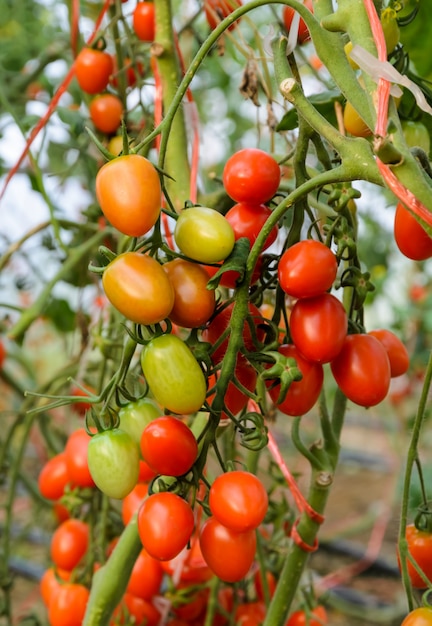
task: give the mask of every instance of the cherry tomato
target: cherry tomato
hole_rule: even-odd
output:
[[[281,171],[278,163],[271,155],[262,150],[254,148],[245,148],[234,153],[226,162],[223,172],[223,184],[227,193],[232,199],[238,203],[246,202],[259,205],[268,201],[274,196],[278,189],[281,177]]]
[[[125,496],[122,501],[122,509],[121,507],[122,520],[125,526],[129,523],[135,513],[137,513],[140,507],[143,503],[148,493],[148,485],[144,483],[137,483],[130,493]]]
[[[382,343],[386,350],[389,358],[391,371],[391,377],[396,377],[406,373],[409,367],[409,355],[406,347],[400,339],[391,331],[387,329],[377,329],[369,331],[369,334],[377,338]]]
[[[427,531],[418,529],[414,524],[407,524],[405,535],[408,545],[408,550],[412,557],[428,579],[432,581],[432,562],[431,558],[432,552],[432,533]],[[411,563],[407,560],[408,573],[411,579],[411,583],[414,588],[423,589],[427,587],[427,584],[417,572]]]
[[[110,302],[120,313],[133,322],[145,325],[156,324],[167,318],[171,311],[174,304],[174,292],[168,277],[161,264],[155,258],[136,252],[126,252],[121,254],[108,264],[103,273],[102,282],[105,293]]]
[[[285,626],[323,626],[327,624],[328,620],[326,609],[321,605],[316,606],[309,614],[303,610],[299,610],[292,613],[287,622]]]
[[[147,483],[154,479],[157,475],[144,460],[140,459],[139,466],[139,474],[138,481],[143,483]]]
[[[161,413],[159,408],[149,398],[142,398],[140,399],[129,403],[121,408],[119,412],[120,426],[121,430],[127,432],[136,442],[139,446],[141,439],[142,433],[145,427],[153,420],[160,416]]]
[[[138,444],[129,434],[119,428],[103,431],[91,437],[88,449],[88,461],[90,472],[97,487],[106,495],[113,498],[122,499],[134,488],[138,481],[140,456]]]
[[[174,413],[181,414],[187,414],[194,413],[202,407],[206,396],[206,380],[204,374],[189,347],[178,336],[165,334],[151,340],[141,353],[141,365],[146,380],[155,398],[159,405]]]
[[[291,246],[281,256],[278,266],[278,276],[280,285],[284,292],[295,298],[313,297],[327,292],[334,283],[337,272],[337,260],[333,252],[324,244],[317,240],[305,239]]]
[[[50,601],[48,612],[49,622],[50,626],[80,626],[82,625],[89,597],[89,591],[85,586],[75,583],[67,582],[59,586],[57,592]]]
[[[226,352],[228,344],[228,336],[220,343],[220,338],[229,327],[231,317],[234,307],[234,303],[230,303],[219,311],[202,332],[202,340],[209,343],[214,347],[217,341],[219,345],[212,351],[211,356],[213,363],[217,364],[222,360]],[[243,338],[244,346],[247,351],[253,351],[257,349],[255,342],[261,343],[265,337],[265,328],[258,325],[264,320],[258,308],[252,303],[248,303],[249,312],[249,316],[244,323]],[[250,329],[252,324],[254,332]]]
[[[172,600],[172,609],[174,613],[178,618],[186,621],[186,623],[191,624],[195,620],[205,613],[209,597],[210,589],[205,587],[198,587],[185,582],[181,582],[176,585],[176,590],[178,593],[174,593]]]
[[[397,20],[397,14],[396,10],[390,7],[385,7],[381,12],[380,16],[380,20],[383,31],[388,56],[394,49],[399,42],[400,38],[400,31],[399,26]]]
[[[75,75],[81,89],[85,92],[92,95],[97,94],[105,90],[109,82],[110,77],[113,72],[114,67],[111,55],[104,51],[86,47],[81,50],[76,59],[75,64]]]
[[[104,215],[113,226],[122,233],[134,237],[140,237],[150,231],[159,217],[161,209],[161,188],[160,179],[157,171],[150,161],[141,155],[131,154],[117,157],[106,163],[101,167],[96,176],[96,196]]]
[[[396,207],[394,223],[394,236],[396,244],[402,254],[409,259],[419,261],[426,260],[432,256],[432,239],[417,220],[402,203],[398,203]]]
[[[133,624],[144,626],[157,626],[161,617],[160,613],[156,607],[152,602],[143,599],[130,593],[125,593],[119,605],[113,612],[113,621],[109,623],[113,626],[117,626],[119,624],[127,626]]]
[[[203,557],[198,537],[195,531],[188,545],[173,559],[161,562],[162,568],[168,575],[173,576],[180,571],[180,582],[191,584],[192,583],[196,584],[205,582],[209,580],[213,577],[213,573],[208,566]]]
[[[123,105],[121,101],[115,94],[99,94],[89,103],[89,111],[90,117],[96,129],[106,134],[114,134],[120,126],[123,115]]]
[[[119,74],[123,74],[125,77],[125,82],[127,87],[134,87],[136,84],[138,79],[144,75],[144,67],[141,61],[133,62],[130,58],[126,57],[123,61],[123,65],[121,69],[118,69],[116,57],[113,57],[113,63],[114,67],[110,82],[117,89],[119,85]]]
[[[315,404],[318,398],[322,388],[324,375],[321,363],[314,363],[303,358],[303,357],[295,346],[291,344],[283,344],[279,349],[280,353],[295,360],[303,376],[301,380],[291,383],[284,400],[280,403],[276,405],[279,411],[287,415],[294,416],[299,416],[308,412]],[[280,392],[280,384],[273,386],[273,381],[266,381],[271,399],[276,403]]]
[[[198,451],[197,441],[191,429],[179,418],[171,416],[161,416],[152,421],[144,430],[141,439],[141,452],[143,457],[152,469],[159,474],[169,476],[180,476],[187,473],[191,468],[197,457]]]
[[[209,491],[209,504],[212,515],[222,524],[233,531],[242,532],[257,528],[263,521],[268,509],[268,497],[266,489],[258,477],[252,473],[241,470],[235,470],[219,475],[213,482]]]
[[[351,103],[348,100],[345,105],[343,113],[343,117],[344,127],[347,133],[357,137],[361,137],[365,138],[372,135],[372,131],[361,117],[357,111]]]
[[[138,513],[138,530],[141,541],[147,552],[154,558],[162,561],[172,559],[179,554],[191,538],[194,526],[194,517],[192,509],[186,500],[174,493],[168,492],[154,493],[144,501]]]
[[[164,264],[163,267],[168,275],[175,294],[174,305],[169,317],[172,322],[184,328],[196,328],[205,324],[209,319],[213,313],[215,308],[215,290],[206,289],[209,277],[205,269],[201,266],[195,263],[180,259],[175,259]]]
[[[0,369],[2,369],[6,356],[6,350],[4,345],[3,342],[0,341]]]
[[[178,216],[174,231],[174,239],[181,252],[188,257],[201,263],[216,263],[223,260],[232,252],[235,241],[234,232],[231,225],[223,215],[214,209],[198,206],[183,210]]]
[[[145,600],[150,600],[159,593],[162,583],[164,573],[160,562],[152,557],[143,548],[136,560],[131,573],[127,587],[126,592]]]
[[[415,609],[408,614],[402,622],[401,626],[432,626],[432,609],[428,607],[421,607]]]
[[[143,2],[138,2],[133,13],[132,23],[134,31],[139,39],[146,42],[153,42],[155,38],[155,6],[153,1],[145,1]]]
[[[49,567],[43,574],[40,580],[39,587],[42,599],[46,607],[48,607],[52,598],[57,592],[61,585],[61,580],[67,581],[70,577],[71,573],[69,571],[57,569],[53,567]]]
[[[254,367],[248,362],[244,356],[240,353],[237,357],[236,364],[234,372],[234,376],[241,385],[251,392],[255,390],[257,378],[258,374]],[[234,380],[230,380],[225,394],[224,401],[225,407],[231,414],[236,415],[246,406],[250,397],[245,393],[235,384]],[[213,388],[217,381],[218,377],[218,373],[210,375],[208,380],[209,390]],[[212,391],[206,399],[211,407],[217,391]],[[222,410],[221,419],[229,419],[229,414]]]
[[[331,361],[340,353],[346,337],[348,329],[348,318],[344,307],[340,300],[331,294],[325,293],[316,297],[299,299],[295,304],[291,313],[289,322],[291,338],[294,344],[305,358],[313,362],[326,363]]]
[[[330,364],[331,370],[338,386],[348,399],[361,406],[368,407],[378,404],[386,397],[390,384],[390,364],[386,349],[377,338],[367,334],[353,334],[346,337],[344,344],[340,353]]]
[[[72,571],[80,562],[85,555],[89,545],[89,529],[88,524],[78,519],[71,518],[63,522],[54,532],[51,539],[50,549],[51,559],[56,566],[63,570]]]
[[[256,548],[256,538],[255,529],[240,533],[234,531],[222,525],[217,519],[212,516],[207,519],[202,526],[200,533],[200,545],[203,556],[208,565],[215,575],[225,582],[237,582],[243,579],[247,574],[254,560]]]
[[[310,34],[307,26],[304,20],[300,17],[299,21],[298,34],[297,40],[299,44],[303,44],[310,40]],[[283,10],[282,17],[286,29],[289,33],[296,12],[294,9],[286,5]],[[313,13],[313,6],[311,0],[305,0],[304,5]]]
[[[89,470],[87,455],[88,446],[90,442],[90,437],[84,428],[80,428],[70,434],[66,443],[64,452],[66,459],[67,471],[72,485],[83,488],[88,487],[94,487],[95,484]]]
[[[242,5],[241,0],[204,0],[204,11],[207,22],[211,30],[214,30],[221,20],[228,16],[237,8]],[[237,21],[229,26],[228,31],[233,29],[237,26]]]
[[[85,417],[87,411],[92,407],[92,403],[83,401],[71,402],[70,406],[71,410],[79,416],[81,417]],[[71,388],[70,394],[73,396],[77,396],[81,398],[87,398],[90,394],[94,394],[95,390],[91,387],[87,385],[84,385],[88,392],[76,385]]]
[[[260,570],[257,570],[254,575],[254,583],[257,596],[259,600],[265,600],[264,585],[262,575]],[[265,576],[266,582],[270,598],[272,598],[276,589],[277,583],[276,578],[272,572],[266,569]]]
[[[65,452],[63,452],[56,455],[47,461],[39,474],[38,481],[39,490],[42,496],[50,500],[57,500],[63,496],[66,486],[70,483],[70,479],[67,467]]]
[[[409,120],[405,120],[401,122],[404,137],[409,148],[417,147],[421,148],[428,156],[430,151],[430,136],[427,127],[421,122]]]
[[[257,204],[249,202],[242,202],[235,205],[224,215],[233,228],[236,240],[245,237],[249,239],[251,249],[265,223],[272,212],[265,204]],[[265,241],[262,250],[266,249],[273,244],[277,237],[278,233],[278,228],[276,224],[272,229]]]
[[[264,621],[266,614],[266,604],[262,601],[256,601],[239,604],[235,612],[235,622],[236,626],[260,626]]]

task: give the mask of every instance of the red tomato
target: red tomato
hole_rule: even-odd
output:
[[[228,16],[237,8],[242,5],[241,0],[204,0],[204,11],[207,22],[211,30],[214,30],[221,20]],[[237,22],[235,22],[229,26],[228,30],[231,30],[237,26]]]
[[[235,614],[235,622],[236,626],[260,626],[264,621],[266,614],[266,606],[264,602],[260,601],[256,601],[254,602],[249,602],[241,604],[237,607]]]
[[[138,483],[147,483],[154,479],[158,475],[145,461],[141,459],[139,463],[139,470]]]
[[[281,288],[289,295],[295,298],[313,297],[324,293],[330,289],[335,280],[337,272],[337,260],[333,252],[324,244],[317,240],[307,239],[294,244],[285,251],[279,260],[278,271],[278,276]]]
[[[76,59],[75,64],[75,74],[80,88],[85,92],[93,95],[102,92],[107,87],[109,80],[114,68],[113,60],[110,54],[104,51],[86,47],[81,50]]]
[[[164,573],[160,562],[152,557],[143,549],[142,549],[136,560],[131,573],[127,587],[126,592],[145,600],[150,600],[159,593],[162,583]]]
[[[224,399],[225,406],[228,412],[222,411],[221,419],[229,419],[229,413],[236,415],[245,408],[250,397],[245,393],[232,380],[228,383],[228,387]],[[242,354],[238,354],[234,372],[234,376],[241,385],[253,393],[255,389],[258,375],[255,369],[246,359]],[[216,384],[218,378],[218,374],[211,374],[208,379],[209,390],[211,390]],[[210,406],[212,406],[216,392],[214,391],[208,395],[207,400]]]
[[[203,267],[195,263],[180,259],[175,259],[164,264],[163,267],[167,273],[175,294],[174,305],[168,318],[176,324],[185,328],[196,328],[205,324],[214,312],[216,302],[214,290],[207,289],[208,274]]]
[[[376,329],[369,332],[369,334],[377,338],[382,343],[386,350],[389,358],[391,371],[391,377],[396,377],[406,373],[409,367],[409,355],[405,346],[402,342],[392,331],[385,329]]]
[[[80,584],[66,582],[58,588],[57,592],[52,598],[49,605],[48,614],[49,622],[50,626],[81,626],[83,621],[89,596],[89,590],[84,586]]]
[[[141,155],[130,154],[117,157],[106,163],[101,167],[96,176],[96,195],[102,211],[109,222],[122,233],[134,237],[141,237],[151,230],[159,217],[161,209],[161,187],[159,175],[157,171],[150,161]]]
[[[119,85],[119,75],[122,74],[125,76],[125,82],[127,87],[134,87],[136,84],[138,79],[144,75],[144,67],[141,61],[136,61],[134,64],[130,58],[125,58],[123,61],[123,65],[121,69],[118,69],[117,64],[117,60],[114,56],[113,61],[114,68],[113,69],[113,74],[110,79],[110,83],[117,89]]]
[[[348,399],[361,406],[368,407],[378,404],[386,397],[390,384],[390,362],[385,348],[379,340],[369,334],[353,334],[346,337],[344,344],[340,353],[331,363],[331,370],[338,386]]]
[[[320,605],[311,610],[309,614],[303,610],[299,610],[292,613],[287,622],[285,626],[323,626],[327,624],[328,620],[327,613],[325,609],[322,605]]]
[[[89,528],[87,523],[77,519],[68,519],[61,524],[54,532],[51,539],[50,550],[51,558],[54,564],[59,568],[64,570],[71,571],[77,566],[85,555],[89,545]]]
[[[418,529],[414,524],[407,524],[405,536],[408,544],[408,550],[412,557],[428,579],[432,581],[432,533]],[[412,586],[418,589],[425,589],[428,585],[417,572],[411,563],[407,560],[408,573],[410,577]]]
[[[291,338],[296,347],[306,359],[314,362],[325,363],[332,361],[340,352],[346,338],[348,329],[348,318],[344,307],[340,300],[331,294],[325,293],[316,297],[299,299],[295,304],[291,313],[289,322]]]
[[[125,526],[129,523],[134,514],[137,513],[144,500],[147,496],[148,490],[148,485],[143,483],[138,483],[133,489],[122,501],[122,519]]]
[[[138,512],[138,532],[144,547],[150,555],[161,561],[173,559],[187,544],[191,537],[194,526],[194,517],[192,509],[186,500],[174,493],[162,492],[149,496],[144,502]]]
[[[72,411],[81,417],[85,417],[87,410],[90,410],[92,406],[92,403],[83,401],[77,401],[70,404]],[[77,386],[73,386],[70,392],[72,396],[77,396],[82,398],[86,398],[89,394],[93,394],[96,392],[92,387],[86,386],[86,389],[88,389],[88,393],[79,387]]]
[[[255,530],[251,530],[241,533],[236,532],[224,526],[214,517],[209,517],[204,523],[200,532],[200,544],[203,556],[208,565],[215,575],[225,582],[237,582],[243,579],[247,574],[254,560],[256,547],[256,537]]]
[[[289,33],[295,14],[295,10],[289,6],[285,6],[283,10],[282,18],[286,29]],[[299,20],[298,35],[298,43],[303,44],[309,40],[310,36],[309,31],[304,21],[301,17]],[[312,0],[305,0],[304,4],[312,13],[313,11]]]
[[[180,582],[175,589],[179,591],[178,595],[174,593],[172,608],[175,615],[189,624],[204,614],[206,609],[210,591],[209,588],[203,587],[198,587],[185,582]]]
[[[209,342],[214,347],[229,326],[232,312],[234,307],[234,303],[230,303],[218,312],[216,316],[210,321],[202,333],[202,341]],[[264,320],[258,308],[253,303],[248,304],[250,316],[244,323],[243,339],[246,350],[251,351],[257,350],[254,344],[254,339],[249,322],[253,325],[256,335],[256,341],[261,342],[265,339],[265,330],[257,325]],[[213,351],[211,355],[212,361],[216,364],[223,360],[228,344],[228,336]]]
[[[198,455],[198,446],[196,438],[187,424],[177,417],[169,416],[160,416],[145,427],[141,439],[141,452],[143,457],[152,469],[159,474],[169,476],[180,476],[189,472]]]
[[[314,363],[304,359],[296,347],[290,344],[285,344],[279,347],[279,352],[287,357],[295,359],[298,367],[302,373],[303,377],[300,381],[292,382],[289,388],[285,398],[281,403],[277,404],[277,409],[286,415],[295,416],[299,416],[308,412],[315,404],[318,399],[323,383],[323,369],[321,363]],[[271,387],[272,381],[266,381],[271,399],[276,403],[280,392],[280,384]]]
[[[67,470],[72,485],[83,488],[88,487],[96,487],[89,470],[88,463],[88,456],[87,452],[90,441],[90,437],[84,428],[80,428],[69,435],[64,451],[66,459]]]
[[[128,319],[136,323],[146,325],[156,324],[167,318],[171,311],[174,303],[174,292],[168,277],[160,263],[152,257],[136,252],[126,252],[116,257],[105,269],[102,278],[103,287],[107,297],[115,308]]]
[[[89,103],[89,111],[90,117],[96,129],[106,134],[113,134],[120,127],[123,115],[123,105],[121,101],[115,94],[99,94]]]
[[[209,491],[209,504],[212,515],[222,524],[233,531],[242,532],[257,528],[263,521],[268,509],[268,497],[266,489],[257,476],[247,471],[235,470],[219,475],[213,482]]]
[[[396,207],[394,223],[394,237],[398,248],[403,255],[412,260],[420,261],[428,259],[432,256],[432,239],[416,219],[403,204],[398,203]]]
[[[149,42],[153,42],[155,38],[155,6],[153,1],[145,1],[143,2],[138,2],[133,13],[133,21],[132,19],[133,28],[138,38],[142,41]]]
[[[254,575],[254,583],[257,596],[259,600],[265,600],[264,585],[262,575],[260,570],[257,570]],[[268,570],[266,570],[265,575],[266,582],[270,598],[272,598],[276,589],[277,581],[274,575]]]
[[[3,342],[0,341],[0,369],[2,369],[6,356],[6,350],[4,345]]]
[[[161,616],[157,608],[149,601],[145,600],[130,593],[125,593],[119,605],[113,613],[114,620],[110,622],[113,626],[119,624],[127,626],[131,623],[142,626],[157,626],[161,617]]]
[[[61,586],[61,580],[67,581],[70,577],[70,571],[56,569],[53,567],[49,567],[42,576],[39,585],[39,587],[42,599],[46,607],[49,607],[50,602]]]
[[[248,202],[241,202],[233,206],[225,215],[226,218],[233,228],[236,241],[242,237],[248,238],[251,249],[265,223],[272,212],[265,204],[259,204]],[[262,250],[267,249],[276,240],[278,232],[278,227],[274,226],[265,241]]]
[[[245,148],[235,153],[227,160],[223,172],[223,184],[228,195],[234,200],[239,203],[245,202],[259,205],[268,201],[274,196],[278,189],[281,177],[281,172],[280,167],[276,160],[269,154],[262,150],[254,148]]]
[[[208,566],[204,559],[202,554],[198,536],[194,533],[188,546],[187,546],[173,559],[161,562],[162,567],[165,572],[172,577],[180,575],[180,582],[197,584],[205,582],[209,580],[213,577],[213,573]]]
[[[421,607],[415,609],[408,614],[402,622],[401,626],[432,626],[432,608],[426,607]]]
[[[57,500],[63,496],[66,486],[70,483],[70,478],[68,472],[65,452],[56,455],[47,461],[39,474],[38,481],[39,490],[42,496],[51,500]]]

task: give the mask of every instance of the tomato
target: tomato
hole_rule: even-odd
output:
[[[194,620],[198,618],[205,613],[209,597],[210,589],[205,587],[197,587],[185,582],[181,582],[175,586],[178,593],[174,593],[172,600],[172,609],[175,615],[180,619],[184,620],[189,624]]]
[[[178,495],[170,492],[154,493],[144,501],[138,513],[138,530],[141,541],[147,552],[154,558],[162,561],[172,559],[180,553],[190,540],[194,527],[194,515],[189,503]]]
[[[222,19],[229,16],[235,9],[242,5],[241,0],[204,0],[204,11],[207,22],[211,30],[215,29]],[[237,21],[229,26],[228,30],[234,29],[237,25]]]
[[[298,30],[298,35],[297,40],[299,44],[303,44],[310,40],[310,36],[308,28],[303,20],[300,16]],[[294,9],[286,5],[283,10],[282,17],[285,28],[289,32],[296,12]],[[312,13],[313,11],[312,0],[307,0],[303,3]]]
[[[225,582],[238,582],[246,576],[254,560],[256,548],[256,537],[255,530],[251,530],[241,533],[236,532],[222,525],[216,518],[212,516],[205,521],[200,531],[200,545],[203,556],[208,565],[215,575]]]
[[[281,256],[278,266],[278,277],[280,285],[284,292],[295,298],[313,297],[325,293],[332,287],[337,275],[337,260],[333,252],[324,244],[317,240],[305,239],[291,246]]]
[[[128,626],[130,623],[138,626],[157,626],[161,617],[160,613],[153,603],[143,599],[130,593],[125,593],[119,605],[113,613],[114,620],[109,623],[116,626],[119,624]]]
[[[251,249],[268,218],[272,212],[265,204],[257,204],[249,202],[242,202],[235,205],[224,215],[233,228],[236,240],[245,237],[249,239]],[[272,229],[265,241],[262,250],[266,249],[273,244],[277,237],[278,233],[278,228],[276,224]]]
[[[293,612],[286,623],[286,626],[323,626],[327,624],[328,620],[327,613],[323,605],[319,605],[312,609],[309,613],[304,610],[300,610]]]
[[[95,185],[97,199],[106,218],[114,227],[122,233],[133,237],[140,237],[149,232],[159,218],[161,207],[161,186],[158,172],[150,161],[141,155],[130,154],[117,157],[106,163],[97,172]]]
[[[248,602],[239,604],[235,612],[235,622],[236,626],[259,626],[263,624],[266,614],[266,606],[264,602],[260,601],[253,602]]]
[[[233,470],[220,475],[213,481],[209,491],[209,504],[212,515],[222,524],[233,531],[242,532],[257,528],[263,521],[268,509],[268,497],[266,489],[260,480],[251,472],[240,470]]]
[[[216,263],[223,260],[232,252],[235,241],[234,232],[231,225],[221,213],[211,208],[196,206],[184,210],[178,215],[174,231],[174,239],[181,252],[191,259],[204,263]]]
[[[120,126],[123,115],[123,105],[120,99],[115,94],[99,94],[89,103],[89,111],[90,117],[96,129],[106,134],[114,134]]]
[[[125,496],[122,501],[122,509],[121,507],[122,520],[125,526],[129,523],[135,513],[137,513],[144,500],[147,496],[148,492],[148,485],[144,483],[137,483],[130,493]]]
[[[388,55],[394,50],[400,39],[400,31],[399,26],[397,20],[397,13],[394,8],[389,7],[385,7],[381,12],[380,16],[380,20],[383,31],[386,47],[387,53]]]
[[[223,184],[227,193],[232,199],[238,203],[246,202],[258,205],[266,202],[274,196],[278,189],[281,177],[281,172],[280,167],[276,160],[271,155],[264,151],[256,148],[246,148],[236,152],[226,161],[223,172]]]
[[[258,325],[264,320],[258,308],[252,303],[248,303],[249,317],[244,321],[243,340],[245,349],[252,352],[257,349],[254,342],[262,342],[265,337],[265,328]],[[223,307],[208,324],[202,333],[202,340],[211,344],[214,346],[229,327],[231,317],[234,307],[233,302]],[[213,363],[217,364],[222,360],[226,352],[228,345],[228,336],[212,351],[211,356]],[[254,329],[256,338],[251,329],[251,324]]]
[[[111,55],[104,51],[86,47],[81,50],[76,59],[75,64],[75,75],[81,89],[85,92],[92,95],[97,94],[105,90],[109,82],[110,77],[113,72],[114,68],[113,60]]]
[[[189,347],[178,336],[165,334],[152,339],[145,347],[141,354],[141,363],[143,372],[148,385],[159,405],[174,413],[181,414],[187,414],[194,413],[202,407],[206,396],[206,380],[204,374]]]
[[[167,273],[175,293],[174,304],[169,317],[172,322],[184,328],[196,328],[201,326],[206,323],[214,312],[216,302],[214,290],[207,289],[208,274],[203,267],[195,263],[180,259],[175,259],[164,264],[163,267]]]
[[[420,530],[413,524],[407,524],[405,535],[408,545],[408,551],[419,567],[428,579],[432,581],[432,533],[425,530]],[[411,563],[407,560],[408,573],[413,587],[419,589],[427,588],[427,584],[417,572]]]
[[[208,566],[204,559],[202,554],[198,536],[194,533],[188,545],[173,559],[161,562],[163,570],[170,576],[177,576],[180,570],[180,582],[197,584],[208,581],[213,577],[213,573]]]
[[[4,368],[3,367],[6,356],[6,350],[4,345],[3,342],[0,341],[0,369]]]
[[[70,404],[70,409],[80,417],[85,417],[87,411],[91,409],[93,403],[82,401],[77,401]],[[92,394],[96,393],[92,387],[84,385],[88,392],[74,384],[70,392],[72,396],[77,396],[81,398],[85,398]]]
[[[70,577],[70,572],[65,570],[60,570],[50,566],[43,574],[40,580],[39,587],[42,599],[46,607],[48,607],[52,598],[57,592],[61,585],[61,580],[68,580]]]
[[[63,496],[66,486],[70,483],[70,479],[67,467],[65,452],[63,452],[56,455],[47,461],[40,472],[38,479],[38,484],[39,490],[42,496],[50,500],[57,500]]]
[[[103,431],[93,436],[88,447],[88,461],[90,472],[96,485],[103,493],[112,498],[121,499],[131,492],[137,483],[139,472],[139,463],[140,457],[138,444],[129,434],[119,428]]]
[[[298,367],[302,373],[302,379],[291,383],[285,398],[282,402],[276,405],[278,410],[287,415],[294,416],[299,416],[305,414],[314,406],[317,401],[322,388],[324,375],[321,363],[314,363],[304,359],[296,347],[291,344],[285,344],[279,347],[279,352],[287,357],[295,359]],[[266,380],[270,397],[276,404],[280,391],[280,383],[273,386],[273,381]]]
[[[128,433],[139,446],[141,439],[142,433],[145,427],[153,420],[160,416],[161,413],[157,406],[149,398],[142,398],[134,402],[130,402],[119,410],[120,429]]]
[[[348,100],[345,105],[343,113],[343,117],[344,127],[347,133],[357,137],[361,137],[365,138],[372,135],[372,131],[361,117],[357,111],[351,103]]]
[[[260,570],[257,570],[254,575],[254,583],[257,596],[259,600],[265,600],[264,585],[263,578]],[[266,582],[270,598],[272,598],[276,589],[277,583],[276,577],[268,570],[266,570],[265,575]]]
[[[89,470],[87,456],[87,452],[90,441],[90,437],[84,428],[80,428],[70,434],[66,443],[64,452],[66,459],[67,471],[72,485],[83,488],[88,487],[94,487],[95,484]]]
[[[157,474],[144,460],[140,459],[139,466],[139,473],[138,482],[145,483],[147,483],[154,479],[157,475]]]
[[[407,144],[409,148],[418,147],[422,149],[428,156],[430,152],[430,136],[427,127],[421,122],[409,120],[403,120],[401,124],[404,136]]]
[[[369,331],[369,334],[377,338],[384,346],[387,352],[390,363],[391,373],[391,377],[396,377],[406,373],[409,367],[409,355],[407,349],[401,340],[391,331],[387,329],[377,329]]]
[[[171,311],[174,304],[174,292],[168,277],[160,263],[152,257],[136,252],[126,252],[121,254],[108,264],[103,273],[102,282],[105,293],[110,302],[120,313],[133,322],[145,325],[156,324],[167,318]]]
[[[313,362],[326,363],[331,361],[340,353],[346,337],[348,329],[348,318],[344,307],[340,300],[331,294],[325,293],[316,297],[299,299],[295,304],[291,313],[289,322],[291,338],[294,344],[305,358]]]
[[[71,518],[63,522],[54,532],[51,539],[50,550],[51,558],[54,564],[59,568],[64,570],[71,571],[77,566],[85,555],[89,546],[89,529],[88,524],[78,519]]]
[[[396,244],[402,254],[409,259],[419,261],[425,260],[432,257],[432,239],[417,220],[402,203],[398,203],[396,207],[394,222],[394,236]]]
[[[113,74],[110,79],[110,83],[117,89],[119,85],[119,74],[123,74],[125,77],[125,82],[127,87],[135,87],[138,78],[144,76],[144,68],[143,63],[139,61],[133,62],[130,58],[126,57],[123,61],[123,65],[121,69],[118,69],[117,64],[117,60],[114,56],[113,61],[114,68],[113,69]]]
[[[83,621],[89,597],[89,591],[85,586],[76,583],[66,582],[60,586],[56,593],[52,598],[49,605],[48,614],[49,622],[50,626],[81,626]]]
[[[160,590],[164,573],[160,562],[152,557],[143,549],[142,549],[136,560],[131,573],[127,587],[126,592],[146,600],[151,600],[153,596],[158,594]]]
[[[139,39],[146,42],[153,42],[155,38],[155,6],[153,1],[146,1],[142,2],[138,2],[133,12],[133,16],[132,21],[133,29]]]
[[[144,459],[157,474],[169,476],[180,476],[189,472],[198,455],[198,446],[196,438],[187,424],[176,417],[170,416],[161,416],[152,421],[144,430],[141,439],[141,452]]]
[[[432,626],[432,608],[426,607],[421,607],[415,609],[408,614],[402,622],[401,626]]]
[[[241,385],[253,393],[255,389],[258,374],[254,367],[248,362],[244,356],[240,353],[237,357],[236,364],[234,372],[234,376]],[[235,384],[234,380],[230,380],[224,398],[224,403],[227,410],[235,416],[248,404],[249,396],[245,393]],[[218,373],[210,375],[208,380],[209,390],[213,388],[217,381],[218,377]],[[217,391],[212,391],[206,399],[211,407]],[[229,418],[229,414],[223,410],[220,418],[225,419]]]
[[[361,406],[368,407],[378,404],[386,397],[390,384],[390,364],[387,352],[383,345],[377,338],[367,334],[353,334],[346,337],[344,344],[340,353],[330,364],[333,375],[341,391],[353,402]]]

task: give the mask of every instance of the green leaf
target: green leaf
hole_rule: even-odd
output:
[[[343,102],[344,98],[340,92],[336,90],[330,90],[313,95],[308,98],[318,111],[324,117],[331,123],[336,126],[337,122],[334,108],[335,102]],[[278,131],[285,131],[292,130],[298,127],[298,117],[296,109],[294,108],[287,112],[279,123],[276,129]]]
[[[225,260],[221,267],[207,283],[207,288],[211,290],[216,289],[223,273],[227,271],[235,271],[239,273],[239,277],[237,282],[241,282],[245,276],[247,258],[250,250],[250,244],[248,238],[242,237],[236,241],[232,252]]]
[[[76,312],[72,310],[72,309],[67,301],[63,299],[52,299],[47,306],[44,312],[44,315],[53,322],[54,326],[61,332],[72,332],[76,327]]]

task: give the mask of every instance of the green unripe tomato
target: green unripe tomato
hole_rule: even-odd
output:
[[[402,123],[402,128],[407,145],[411,148],[414,147],[420,147],[428,156],[430,151],[430,136],[428,130],[424,124],[420,122],[409,120],[404,120]]]
[[[149,423],[161,415],[161,411],[152,401],[147,398],[142,398],[134,402],[131,402],[119,410],[120,425],[121,429],[129,434],[137,443],[139,445],[140,443],[142,432]]]
[[[191,207],[182,211],[177,219],[174,234],[175,241],[181,252],[188,257],[202,263],[216,263],[225,259],[233,249],[235,241],[234,230],[226,218],[216,210],[205,207]]]

